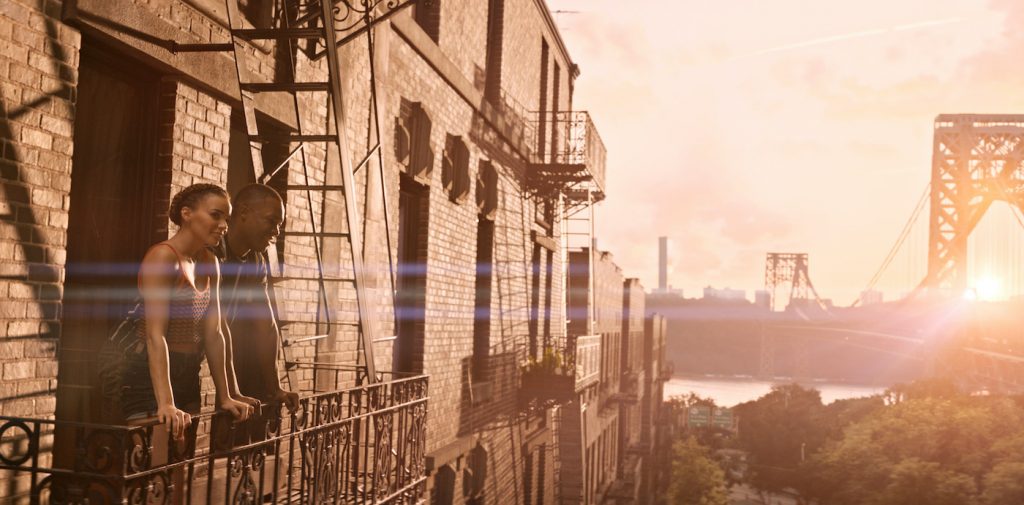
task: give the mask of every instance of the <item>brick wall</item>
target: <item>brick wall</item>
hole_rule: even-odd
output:
[[[3,415],[48,417],[54,413],[57,368],[56,343],[60,336],[62,285],[65,264],[72,147],[72,131],[78,56],[81,40],[77,31],[58,22],[59,4],[52,2],[11,0],[0,4],[0,140],[3,146],[3,158],[0,162],[0,274],[0,356],[3,384],[0,388],[0,411]]]
[[[480,442],[489,452],[486,503],[507,503],[516,496],[522,501],[525,465],[521,456],[522,428],[500,421],[514,415],[517,409],[518,369],[524,359],[529,333],[534,218],[537,203],[524,197],[523,174],[526,159],[496,124],[486,121],[481,110],[483,84],[479,79],[486,57],[487,2],[442,2],[439,44],[435,44],[414,24],[404,24],[399,20],[387,43],[389,50],[386,77],[382,77],[383,138],[390,140],[401,99],[420,103],[432,121],[431,142],[435,154],[433,170],[425,188],[429,204],[423,370],[430,375],[431,404],[428,422],[428,453],[449,459],[437,463],[458,466],[463,456],[450,454],[450,447]],[[491,286],[490,381],[486,388],[473,387],[469,365],[473,352],[476,265],[475,236],[477,213],[473,195],[462,203],[451,202],[441,184],[440,158],[447,135],[459,136],[467,143],[471,179],[475,178],[482,161],[490,161],[499,171],[499,204],[494,218],[495,232]],[[537,90],[540,55],[539,38],[528,69],[514,60],[503,63],[503,87]],[[386,186],[393,191],[397,188],[401,171],[392,149],[386,149]],[[550,501],[554,494],[552,459],[547,458],[543,491]],[[562,334],[560,310],[554,306],[552,333]],[[456,503],[462,503],[462,472],[456,472]],[[396,217],[398,198],[389,196],[389,214]],[[552,278],[553,293],[562,287],[561,278]],[[552,265],[556,277],[563,271],[561,265]],[[392,222],[393,236],[397,231],[397,223]]]
[[[440,44],[426,43],[387,23],[374,30],[384,162],[382,178],[373,162],[360,170],[350,195],[359,198],[371,292],[384,336],[395,333],[387,264],[394,259],[401,171],[394,154],[394,121],[402,98],[422,103],[433,121],[431,136],[435,169],[426,184],[428,214],[427,265],[423,363],[431,377],[428,452],[469,440],[488,449],[489,461],[486,501],[492,504],[522,494],[524,463],[521,457],[525,431],[550,429],[533,419],[508,423],[517,412],[518,376],[529,332],[532,231],[559,243],[557,225],[551,233],[536,224],[537,202],[525,196],[523,179],[529,151],[509,128],[513,121],[482,102],[480,77],[486,60],[487,2],[443,2]],[[0,197],[0,266],[6,279],[0,282],[0,367],[4,382],[2,415],[52,415],[56,373],[55,343],[60,336],[62,282],[67,232],[78,59],[81,40],[77,30],[59,20],[61,5],[52,1],[11,0],[0,4],[0,80],[3,193]],[[165,210],[173,193],[197,181],[225,185],[230,170],[246,170],[247,147],[231,124],[235,74],[228,56],[215,54],[172,54],[152,41],[92,23],[93,39],[115,54],[138,58],[137,71],[167,76],[158,79],[156,171],[161,173],[153,197],[152,227],[160,237],[172,234]],[[476,207],[472,196],[460,204],[448,198],[440,182],[440,156],[447,134],[458,135],[468,144],[471,180],[484,159],[499,170],[499,203],[496,215],[490,354],[491,378],[489,387],[473,389],[466,372],[473,345]],[[507,95],[530,108],[547,92],[539,82],[541,38],[551,39],[551,64],[561,71],[560,110],[569,108],[569,61],[534,0],[506,0],[502,81]],[[81,0],[77,7],[144,33],[184,42],[221,42],[227,38],[222,3],[215,0],[106,2]],[[356,161],[378,140],[366,123],[370,108],[368,40],[363,36],[341,50],[349,120],[342,127]],[[312,231],[308,207],[326,205],[330,220],[315,223],[319,230],[346,231],[344,207],[339,195],[288,193],[286,231]],[[273,103],[260,103],[268,124],[283,130],[300,128],[306,133],[323,133],[328,115],[321,96],[304,96],[299,117]],[[360,359],[355,329],[335,330],[328,339],[291,349],[293,358],[353,364]],[[290,161],[284,182],[339,184],[336,157],[312,145],[304,154],[310,180],[306,180],[299,157]],[[565,332],[561,294],[565,269],[556,249],[549,278],[545,254],[539,287],[552,286],[550,330],[555,337]],[[287,285],[278,301],[287,313],[301,318],[315,316],[316,288],[308,281]],[[288,236],[283,247],[283,264],[294,272],[309,273],[316,254],[311,240]],[[250,72],[265,79],[281,72],[272,42],[246,45]],[[343,276],[351,270],[352,257],[346,243],[336,239],[321,250],[328,273]],[[338,285],[329,294],[336,303],[335,320],[355,320],[356,308],[352,287]],[[311,62],[299,55],[297,77],[306,81],[325,79],[325,62]],[[384,338],[374,346],[377,367],[389,368],[393,344]],[[546,459],[545,502],[553,501],[553,457]],[[312,375],[300,375],[301,386],[312,387]],[[73,22],[90,24],[84,16]],[[213,392],[208,377],[204,389]],[[544,293],[539,304],[549,305]]]

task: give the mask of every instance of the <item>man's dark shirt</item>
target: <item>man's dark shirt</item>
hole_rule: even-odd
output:
[[[267,399],[267,381],[263,376],[259,357],[256,352],[257,346],[247,345],[248,339],[253,338],[255,332],[272,331],[269,308],[268,277],[267,261],[259,251],[250,251],[242,256],[231,251],[226,237],[213,250],[221,262],[221,280],[220,289],[222,318],[226,321],[231,334],[233,362],[241,394],[261,399]]]

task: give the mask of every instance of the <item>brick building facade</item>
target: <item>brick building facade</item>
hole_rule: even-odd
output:
[[[378,370],[429,375],[429,412],[425,428],[425,496],[435,503],[596,503],[621,472],[622,443],[634,444],[639,426],[634,407],[625,425],[618,418],[620,380],[636,376],[636,301],[630,293],[624,310],[623,276],[606,253],[594,266],[596,312],[593,331],[565,315],[573,310],[560,225],[565,195],[536,190],[535,167],[565,163],[558,153],[569,140],[559,115],[572,111],[572,84],[578,73],[542,0],[435,1],[403,9],[339,49],[348,119],[340,128],[357,159],[379,142],[382,157],[370,156],[356,172],[355,196],[362,214],[367,297],[382,328],[369,353],[362,352],[356,326],[337,324],[324,331],[312,322],[322,310],[315,281],[299,279],[320,264],[339,278],[354,260],[340,237],[308,237],[316,229],[341,235],[346,207],[330,192],[285,191],[286,186],[339,185],[339,161],[323,146],[307,142],[299,157],[287,135],[327,122],[330,111],[323,95],[261,96],[256,102],[264,168],[281,168],[268,181],[286,197],[287,223],[275,250],[282,281],[275,286],[275,302],[282,315],[300,322],[283,327],[288,362],[337,364],[328,374],[303,366],[290,367],[286,384],[305,393],[355,385],[354,367],[371,354]],[[148,247],[173,233],[166,211],[172,195],[189,184],[208,181],[234,190],[254,180],[231,52],[189,52],[182,44],[222,44],[231,39],[225,4],[217,0],[11,0],[0,3],[0,219],[0,415],[102,423],[94,358],[110,326],[133,299],[137,265]],[[574,404],[522,406],[521,370],[573,336],[601,335],[593,344],[595,377]],[[267,82],[289,77],[305,81],[326,80],[327,62],[269,39],[239,45],[252,75]],[[355,288],[339,281],[325,289],[334,320],[357,321]],[[590,427],[581,441],[577,480],[556,427],[573,417]],[[264,27],[275,15],[274,2],[239,1],[245,27]],[[205,378],[205,411],[212,410],[212,382]],[[0,491],[0,495],[29,493],[23,482]],[[661,392],[643,395],[652,410]],[[380,120],[379,134],[365,119],[375,114]],[[564,493],[579,479],[578,496]],[[391,297],[392,263],[398,296]]]

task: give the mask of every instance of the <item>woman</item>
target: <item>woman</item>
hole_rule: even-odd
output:
[[[200,384],[200,365],[205,353],[216,390],[216,406],[243,422],[250,414],[253,407],[231,396],[225,364],[225,341],[220,329],[219,284],[219,266],[215,256],[206,248],[217,244],[226,232],[230,206],[226,190],[211,184],[195,184],[179,192],[172,200],[169,212],[171,221],[180,227],[172,237],[151,247],[142,261],[138,281],[143,303],[144,317],[138,334],[146,346],[145,356],[129,361],[125,371],[122,403],[128,422],[146,425],[155,419],[179,442],[183,441],[192,416],[198,413],[201,407]],[[166,452],[164,437],[154,437],[154,463],[164,458],[155,453]]]

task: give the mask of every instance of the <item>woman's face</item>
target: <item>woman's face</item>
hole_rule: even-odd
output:
[[[231,212],[231,207],[227,198],[217,194],[207,194],[193,207],[186,207],[182,209],[183,228],[188,228],[194,235],[198,237],[208,246],[216,245],[224,236],[228,228],[227,220]]]

